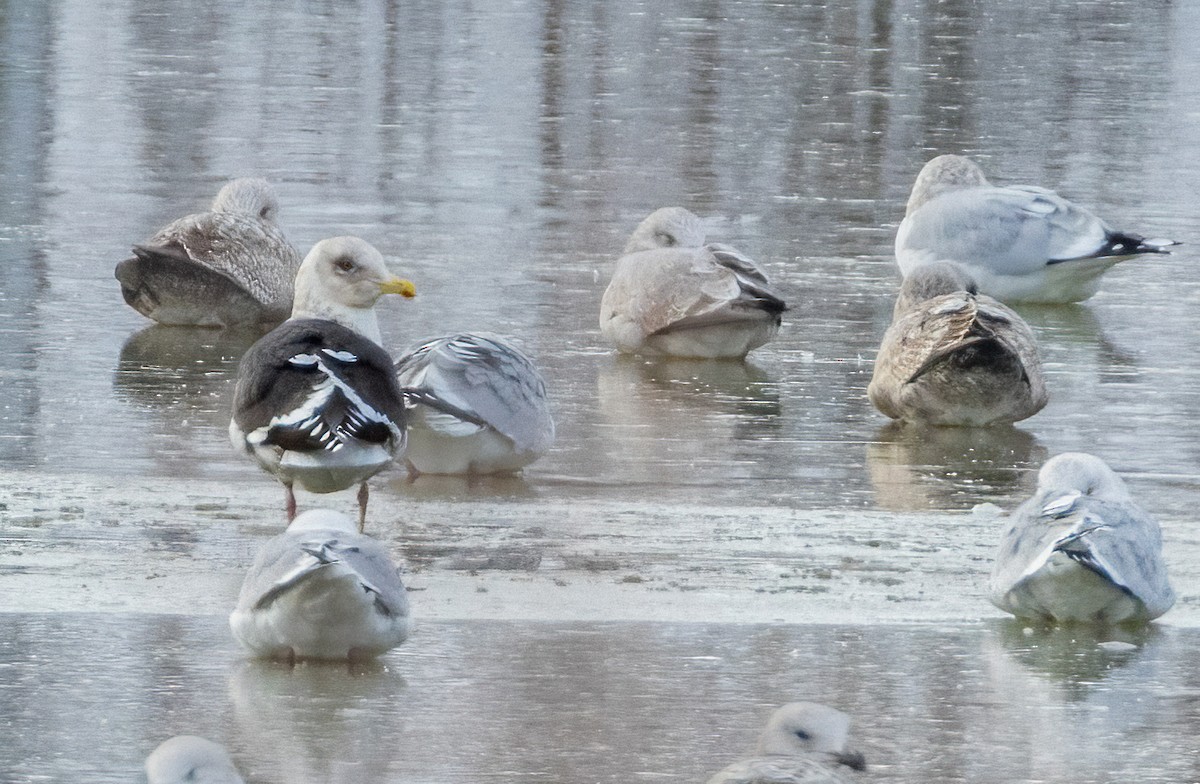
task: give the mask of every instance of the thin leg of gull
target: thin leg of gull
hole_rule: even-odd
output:
[[[369,492],[367,482],[362,481],[357,497],[359,506],[359,523],[358,527],[359,533],[363,533],[365,526],[365,518]]]
[[[405,461],[405,465],[408,473],[406,482],[411,483],[417,479],[422,474],[411,461],[406,458]]]
[[[286,512],[289,525],[295,519],[297,512],[297,505],[292,485],[291,483],[285,483],[286,493]]]

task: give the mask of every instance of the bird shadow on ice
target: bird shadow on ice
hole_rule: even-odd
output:
[[[1042,464],[1049,453],[1032,434],[1009,425],[980,428],[958,427],[938,427],[892,422],[877,431],[875,439],[866,445],[866,460],[870,479],[878,506],[892,511],[965,510],[985,502],[1008,506],[1029,491],[1033,485],[1027,480],[1030,469]]]
[[[113,377],[114,389],[126,400],[147,409],[168,411],[178,420],[180,407],[201,411],[219,410],[226,420],[239,359],[263,333],[253,330],[231,330],[153,325],[132,334],[123,345]]]

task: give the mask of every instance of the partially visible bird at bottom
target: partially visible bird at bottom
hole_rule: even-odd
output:
[[[851,719],[847,714],[825,705],[809,702],[796,702],[783,705],[772,714],[760,736],[755,756],[733,763],[710,778],[707,784],[848,784],[862,780],[858,774],[867,768],[862,754],[847,748]]]
[[[219,744],[198,736],[179,735],[162,742],[145,760],[145,770],[149,784],[245,784],[227,750]]]
[[[495,334],[465,332],[422,342],[409,350],[396,362],[397,377],[408,407],[408,447],[403,457],[411,474],[487,474],[515,472],[542,456],[554,442],[555,427],[548,403],[545,382],[532,361],[511,342]]]
[[[894,309],[893,321],[885,333],[875,363],[867,395],[876,408],[893,419],[943,426],[979,426],[1009,424],[1029,417],[1041,410],[1048,400],[1036,338],[1031,328],[1016,312],[992,298],[978,293],[972,280],[962,270],[948,263],[919,266],[903,282]]]
[[[309,659],[363,661],[379,655],[402,643],[408,636],[411,624],[408,598],[398,570],[381,543],[357,531],[354,521],[340,512],[317,509],[299,514],[285,532],[267,541],[259,551],[244,580],[237,606],[228,619],[235,638],[257,657],[292,661]]]
[[[1062,453],[1048,460],[1039,471],[1037,492],[1011,514],[997,550],[989,588],[992,603],[1019,618],[1061,623],[1086,623],[1102,625],[1141,624],[1157,618],[1171,608],[1175,600],[1162,553],[1162,536],[1158,522],[1134,502],[1123,480],[1100,458],[1086,453]]]

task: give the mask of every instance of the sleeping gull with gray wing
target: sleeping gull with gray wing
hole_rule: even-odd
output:
[[[555,432],[544,381],[532,361],[511,342],[490,332],[463,333],[421,342],[396,361],[397,376],[409,409],[409,442],[404,459],[413,474],[491,474],[517,471],[545,453],[553,442]]]
[[[292,306],[293,282],[302,258],[274,222],[279,205],[272,185],[261,178],[242,178],[231,181],[220,190],[209,211],[186,216],[169,224],[146,242],[133,246],[134,256],[119,263],[114,271],[127,304],[148,318],[167,325],[223,327],[246,325],[274,326],[288,317]]]
[[[775,337],[787,305],[769,284],[768,278],[753,261],[727,245],[705,242],[704,222],[685,208],[660,208],[645,219],[633,233],[615,267],[613,276],[601,300],[600,333],[623,353],[704,358],[740,358]]]
[[[893,322],[886,332],[876,359],[867,395],[876,408],[893,419],[937,425],[976,426],[1011,423],[1031,416],[1046,406],[1047,398],[1040,357],[1033,331],[1017,313],[992,298],[978,293],[963,269],[947,263],[920,266],[905,279],[895,305]]]
[[[1046,189],[1032,186],[997,186],[990,184],[978,165],[962,155],[941,155],[926,163],[915,182],[895,240],[895,253],[902,275],[907,276],[920,265],[947,260],[962,266],[978,284],[981,292],[1006,302],[1066,303],[1083,301],[1096,293],[1103,273],[1120,261],[1147,253],[1170,253],[1166,248],[1179,243],[1163,239],[1147,239],[1135,233],[1116,231],[1091,212]]]
[[[847,749],[850,719],[849,715],[830,707],[812,702],[794,702],[780,707],[771,716],[759,739],[756,756],[733,763],[710,778],[707,784],[849,784],[860,779],[857,773],[866,769],[863,754]]]
[[[243,784],[243,780],[236,768],[227,750],[219,744],[198,736],[178,735],[163,742],[145,759],[145,770],[149,784]]]
[[[356,530],[355,524],[348,516],[331,510],[310,510],[298,515],[285,532],[267,541],[259,551],[243,583],[237,607],[230,615],[230,627],[240,643],[259,657],[280,659],[365,660],[383,653],[405,641],[410,629],[409,604],[399,573],[382,544]]]
[[[1052,621],[1106,624],[1143,623],[1163,615],[1176,601],[1162,556],[1162,538],[1158,523],[1134,502],[1121,478],[1099,458],[1085,453],[1063,453],[1047,461],[1038,474],[1038,491],[1012,514],[997,551],[990,583],[990,599],[996,606],[1019,617]]]
[[[368,494],[366,480],[386,467],[404,449],[406,417],[403,400],[388,353],[379,345],[380,335],[374,304],[384,294],[415,295],[413,284],[389,273],[378,250],[357,237],[336,237],[318,242],[306,258],[296,278],[296,296],[291,318],[252,345],[240,361],[229,435],[235,447],[251,455],[286,486],[288,522],[297,514],[293,483],[313,493],[336,492],[359,483],[359,524],[364,526]]]

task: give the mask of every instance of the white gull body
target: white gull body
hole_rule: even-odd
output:
[[[355,523],[342,513],[326,510],[310,510],[298,515],[285,532],[269,540],[262,546],[245,578],[236,609],[230,615],[231,630],[240,643],[259,657],[284,659],[363,660],[382,654],[406,640],[410,627],[409,605],[404,585],[384,546],[375,540],[357,532]]]
[[[996,554],[990,585],[990,599],[996,606],[1019,617],[1048,621],[1104,624],[1143,623],[1163,615],[1176,601],[1163,559],[1161,531],[1156,521],[1133,501],[1123,481],[1099,457],[1081,453],[1063,453],[1046,462],[1039,473],[1037,492],[1011,515]]]
[[[928,162],[917,177],[895,240],[895,256],[904,277],[921,265],[947,260],[962,266],[985,294],[1006,302],[1067,303],[1085,300],[1097,292],[1102,274],[1118,262],[1145,253],[1166,253],[1174,242],[1113,230],[1096,215],[1047,189],[1031,186],[998,186],[990,184],[980,168],[971,159],[955,155],[941,155]]]
[[[512,343],[497,335],[482,333],[462,333],[422,342],[405,353],[396,363],[398,380],[408,405],[409,442],[404,457],[412,472],[436,474],[491,474],[517,471],[544,454],[553,443],[555,430],[548,403],[545,384],[533,362]]]
[[[145,760],[145,770],[149,784],[245,784],[227,750],[219,744],[198,736],[180,735],[164,741]]]
[[[860,780],[859,772],[866,768],[862,755],[847,748],[851,719],[845,713],[824,705],[808,702],[797,702],[784,705],[772,714],[760,737],[755,756],[733,763],[710,778],[707,784],[849,784]]]

